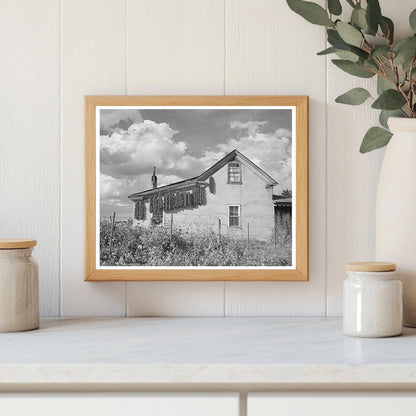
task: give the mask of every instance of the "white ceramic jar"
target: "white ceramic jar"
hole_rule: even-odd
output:
[[[357,263],[348,263],[347,269],[348,278],[344,281],[343,296],[343,333],[348,336],[361,337],[386,337],[397,336],[402,333],[403,310],[402,303],[402,284],[397,275],[395,264],[382,262],[361,262]]]
[[[31,255],[33,248],[36,244],[36,240],[22,240],[14,239],[0,240],[0,332],[14,332],[31,330],[39,327],[39,299],[38,266],[36,262]]]

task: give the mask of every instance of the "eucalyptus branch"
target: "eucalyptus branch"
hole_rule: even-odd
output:
[[[410,87],[409,91],[409,95],[410,109],[412,117],[413,118],[415,117],[415,113],[413,104],[414,92],[414,80],[412,74],[416,58],[416,56],[414,56],[411,62],[409,69],[408,75]]]
[[[365,52],[371,53],[372,48],[373,49],[371,45],[370,45],[364,35],[363,37],[363,42],[364,40],[363,44],[367,45],[369,49],[370,50]]]
[[[318,55],[337,54],[339,58],[332,61],[338,68],[353,76],[368,79],[377,76],[378,95],[371,105],[373,109],[381,110],[380,123],[384,128],[376,126],[370,128],[364,137],[360,150],[364,153],[386,145],[391,137],[387,124],[387,119],[390,115],[416,118],[416,79],[413,75],[416,65],[416,36],[410,36],[400,40],[394,40],[394,23],[381,12],[379,0],[327,0],[326,5],[329,12],[312,0],[286,0],[290,8],[312,24],[321,25],[327,27],[328,41],[331,46]],[[364,88],[357,87],[350,90],[336,98],[336,102],[351,105],[360,105],[367,101],[371,96],[370,92]],[[352,9],[348,8],[351,14],[349,19],[342,19],[342,2],[347,2]],[[409,23],[414,33],[416,33],[416,9],[410,14]],[[331,16],[337,19],[336,25]]]
[[[413,117],[413,111],[412,106],[408,95],[404,90],[403,92],[403,87],[405,83],[405,80],[399,84],[397,89],[399,92],[402,95],[406,102],[406,104],[409,108],[411,116]]]
[[[375,58],[378,58],[378,62],[380,63],[380,67],[382,71],[382,77],[388,81],[396,88],[397,88],[397,82],[390,77],[386,72],[384,68],[385,65],[391,62],[387,58],[383,63],[382,58],[382,56],[381,55]],[[394,74],[394,66],[393,68],[390,64],[390,72],[391,70]]]
[[[361,51],[362,50],[370,55],[372,50],[371,44],[370,46],[366,40],[365,43],[364,41],[360,47]],[[367,45],[368,47],[368,49],[367,49],[363,46]]]
[[[387,75],[384,68],[384,65],[380,56],[376,56],[374,59],[379,65],[380,68],[383,75],[383,76],[387,77]]]
[[[400,78],[399,75],[399,73],[397,67],[394,65],[393,58],[390,59],[391,64],[391,68],[396,78],[396,85],[398,88]]]

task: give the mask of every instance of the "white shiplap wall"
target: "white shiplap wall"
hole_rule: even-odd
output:
[[[40,289],[41,314],[54,316],[59,313],[60,283],[60,107],[60,5],[56,0],[16,1],[0,1],[1,16],[0,21],[0,52],[1,58],[0,81],[0,122],[2,129],[0,136],[0,233],[1,237],[35,237],[39,245],[34,252],[41,270]]]
[[[0,74],[0,118],[3,128],[0,138],[0,235],[5,236],[29,236],[39,239],[35,254],[41,269],[41,312],[43,316],[134,315],[205,315],[209,316],[238,315],[337,315],[341,313],[343,266],[347,260],[371,258],[373,254],[375,190],[383,151],[361,156],[358,152],[361,137],[376,116],[367,107],[351,108],[334,104],[336,95],[364,82],[345,75],[315,53],[325,47],[324,30],[307,23],[289,10],[285,0],[1,0],[2,16],[0,24],[2,67]],[[119,94],[202,94],[223,95],[304,94],[310,96],[310,281],[306,283],[262,282],[181,282],[87,283],[83,281],[84,247],[83,96],[90,94],[104,95]],[[384,13],[394,18],[397,34],[407,33],[407,18],[414,5],[412,0],[381,1]]]

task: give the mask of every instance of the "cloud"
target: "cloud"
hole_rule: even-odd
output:
[[[102,173],[116,178],[129,177],[133,175],[149,174],[155,166],[165,172],[181,177],[190,175],[194,172],[205,168],[203,162],[187,153],[187,144],[182,141],[175,141],[174,137],[177,132],[166,123],[159,123],[149,120],[145,120],[141,123],[134,123],[125,131],[112,133],[111,136],[101,136],[100,155]]]
[[[235,121],[231,121],[230,126],[231,129],[235,129],[243,131],[246,130],[250,136],[256,134],[261,131],[262,127],[263,127],[269,123],[266,121],[251,121],[245,122]]]
[[[137,189],[145,189],[151,187],[150,178],[143,175],[132,178],[117,178],[101,173],[100,176],[100,200],[101,216],[106,216],[111,215],[115,210],[119,214],[132,214],[132,204],[127,196],[137,191]]]
[[[135,109],[128,109],[121,111],[118,109],[100,109],[100,135],[111,135],[114,131],[118,131],[127,130],[128,127],[134,123],[141,123],[143,119],[139,110]]]
[[[131,203],[128,199],[128,195],[151,188],[151,176],[154,165],[157,169],[158,187],[199,175],[235,148],[274,178],[280,184],[274,189],[276,194],[287,188],[292,189],[292,136],[290,130],[282,129],[267,133],[259,131],[267,124],[267,121],[231,122],[231,127],[239,131],[239,136],[225,139],[213,148],[205,151],[201,156],[197,157],[190,154],[187,145],[184,141],[174,139],[178,132],[167,123],[160,123],[150,120],[144,120],[132,124],[126,129],[119,129],[110,134],[101,136],[100,146],[101,174],[100,180],[101,200],[101,209],[107,216],[111,210],[126,212],[131,212]],[[111,115],[111,121],[116,118]]]
[[[121,192],[120,189],[121,181],[118,180],[110,176],[104,174],[100,174],[100,197],[106,199],[120,196]]]

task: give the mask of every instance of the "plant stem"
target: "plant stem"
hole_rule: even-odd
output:
[[[410,67],[408,73],[409,82],[410,86],[409,93],[409,102],[411,117],[414,118],[416,117],[413,105],[414,91],[414,80],[412,74],[412,73],[416,58],[416,56],[414,56],[411,62]]]

